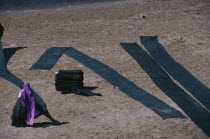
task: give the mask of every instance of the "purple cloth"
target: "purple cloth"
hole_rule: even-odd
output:
[[[30,86],[31,85],[27,82],[24,83],[24,87],[19,93],[18,98],[22,99],[21,100],[22,105],[23,107],[26,111],[27,115],[26,124],[29,125],[33,125],[35,117],[40,113],[40,111],[36,109],[36,102],[34,97],[34,93],[31,89]]]

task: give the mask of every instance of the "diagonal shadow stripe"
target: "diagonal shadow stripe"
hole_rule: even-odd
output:
[[[26,47],[17,47],[13,48],[4,48],[3,51],[5,58],[5,64],[7,65],[10,59],[16,52],[17,51],[21,49],[28,48]]]
[[[110,67],[95,59],[90,57],[79,51],[73,48],[69,48],[69,49],[65,51],[65,54],[70,57],[76,60],[95,72],[103,78],[108,82],[114,86],[116,86],[123,92],[132,98],[140,102],[160,116],[164,119],[171,118],[184,118],[186,117],[182,115],[182,113],[170,106],[154,96],[148,93],[124,77]]]
[[[5,63],[5,59],[3,51],[2,43],[0,39],[0,76],[3,75],[9,74],[8,73],[8,71]],[[1,23],[0,26],[1,28]],[[0,31],[1,31],[1,30],[0,29]],[[1,34],[0,33],[0,35],[1,35]]]
[[[150,77],[157,86],[169,97],[186,113],[189,118],[209,136],[210,136],[210,113],[199,103],[189,95],[175,83],[174,83],[168,75],[155,61],[150,55],[146,52],[136,43],[121,43],[121,45],[138,63]]]
[[[158,41],[158,37],[156,36],[144,36],[140,37],[141,42],[145,47],[157,63],[165,70],[176,80],[186,89],[201,103],[209,110],[210,110],[210,89],[197,79],[180,64],[173,59],[167,52],[164,48]]]
[[[82,53],[72,48],[62,47],[54,47],[49,49],[48,49],[32,67],[34,67],[30,69],[48,69],[52,68],[63,53],[67,54],[66,55],[75,59],[94,71],[106,80],[115,86],[117,86],[122,89],[120,89],[120,90],[136,100],[142,103],[149,108],[155,112],[159,115],[164,119],[171,118],[186,118],[180,112],[173,108],[168,105],[162,101],[143,90],[125,78],[117,72],[106,65]]]
[[[66,49],[69,49],[66,47],[54,47],[50,48],[42,54],[42,55],[39,59],[30,69],[38,69],[49,70],[56,64],[59,59],[63,54]]]

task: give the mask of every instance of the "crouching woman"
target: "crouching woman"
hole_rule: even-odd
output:
[[[53,118],[52,117],[49,113],[47,109],[47,107],[45,103],[38,94],[33,91],[30,87],[30,85],[27,81],[25,84],[24,82],[24,88],[19,92],[18,99],[14,107],[12,116],[11,117],[13,126],[32,126],[34,123],[34,119],[42,115],[42,114],[49,118],[53,123],[54,124],[60,124],[60,122],[59,122]]]

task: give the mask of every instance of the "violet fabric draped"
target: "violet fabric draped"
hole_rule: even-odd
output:
[[[36,102],[34,96],[34,92],[31,90],[30,85],[27,81],[25,84],[24,82],[24,88],[19,92],[19,96],[18,97],[20,98],[22,106],[26,111],[26,124],[29,125],[33,125],[35,117],[40,113],[40,111],[36,109]]]

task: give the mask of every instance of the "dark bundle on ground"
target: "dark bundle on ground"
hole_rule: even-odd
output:
[[[90,90],[92,90],[98,87],[84,87],[84,83],[83,82],[84,78],[84,74],[82,70],[60,70],[59,73],[56,74],[55,81],[55,86],[57,91],[61,91],[62,94],[73,93],[78,95],[89,96],[101,96],[101,94],[99,93],[95,93]]]
[[[56,74],[55,85],[57,91],[62,91],[71,90],[72,87],[76,87],[80,88],[83,87],[84,83],[83,84],[84,76],[83,78],[84,72],[83,74],[82,70],[60,70],[59,73]]]

